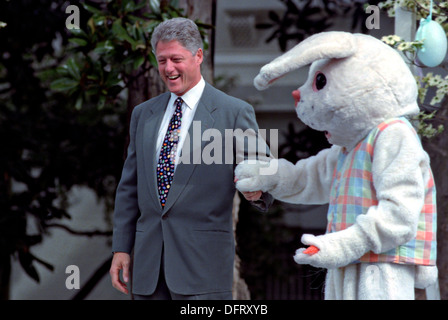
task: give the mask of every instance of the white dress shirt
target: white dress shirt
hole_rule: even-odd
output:
[[[196,109],[205,87],[205,82],[202,77],[198,84],[185,93],[181,98],[183,99],[182,110],[182,115],[180,131],[175,160],[175,166],[177,166],[181,150],[190,126],[193,120]],[[175,109],[175,102],[178,96],[172,93],[158,132],[157,149],[158,150],[157,159],[158,159],[163,141],[170,121]]]

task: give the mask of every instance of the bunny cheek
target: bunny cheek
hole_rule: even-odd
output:
[[[297,103],[296,108],[296,112],[299,118],[303,123],[312,128],[319,131],[325,131],[324,125],[329,122],[328,121],[331,116],[330,113],[324,111],[325,109],[323,106],[315,105],[311,100],[309,104],[306,99],[302,99],[301,101]]]
[[[323,132],[329,143],[334,144],[334,136],[333,132],[335,129],[332,124],[332,120],[335,116],[335,112],[330,108],[324,104],[321,104],[316,101],[312,102],[313,99],[310,99],[308,104],[306,97],[301,97],[302,100],[296,105],[296,112],[300,120],[306,125],[315,130]]]
[[[294,99],[296,108],[295,110],[300,120],[315,130],[322,131],[328,130],[328,125],[333,116],[332,108],[329,108],[326,101],[327,99],[319,92],[313,92],[311,84],[306,84],[297,90],[293,91],[292,95]]]

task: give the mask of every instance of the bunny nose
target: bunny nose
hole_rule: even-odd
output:
[[[292,95],[295,101],[295,106],[297,106],[297,105],[300,101],[300,92],[297,88],[297,90],[294,90],[292,93]]]

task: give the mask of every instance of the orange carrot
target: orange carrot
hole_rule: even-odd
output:
[[[313,246],[308,247],[305,251],[302,252],[305,254],[312,255],[316,254],[319,250],[318,248],[312,245]]]

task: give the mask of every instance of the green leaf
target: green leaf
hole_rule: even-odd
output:
[[[127,57],[123,60],[121,62],[122,65],[133,64],[134,60],[134,57],[133,56],[129,56]]]
[[[69,73],[74,79],[79,80],[80,80],[81,76],[80,68],[79,67],[76,62],[74,58],[69,58],[71,59],[68,59],[66,66]]]
[[[97,106],[98,110],[102,110],[104,108],[106,100],[106,96],[105,95],[101,95],[99,99],[98,105]]]
[[[95,74],[89,74],[87,77],[88,80],[97,81],[99,80],[99,76]]]
[[[69,30],[73,36],[79,38],[83,38],[88,39],[88,35],[87,34],[84,30],[80,29],[76,29],[74,28]]]
[[[139,2],[141,3],[136,4],[134,10],[135,11],[139,10],[143,8],[147,5],[146,0],[142,0],[142,1]]]
[[[151,34],[160,22],[159,21],[149,20],[147,21],[145,21],[143,25],[143,31]]]
[[[156,14],[160,14],[160,0],[150,0],[148,4],[150,8],[152,13]]]
[[[135,24],[131,26],[130,31],[130,36],[132,36],[135,40],[138,36],[138,26]]]
[[[139,56],[134,60],[133,67],[134,69],[138,69],[144,62],[145,61],[144,56],[141,55]]]
[[[90,12],[97,15],[102,15],[104,14],[101,10],[96,8],[91,5],[84,3],[82,5],[84,8],[85,9]]]
[[[71,43],[73,43],[77,45],[83,47],[81,46],[86,46],[88,42],[86,40],[78,38],[70,38],[69,41]]]
[[[75,105],[75,109],[79,111],[80,110],[81,110],[84,100],[83,99],[83,95],[84,94],[80,93],[76,100]]]
[[[107,74],[105,84],[107,87],[111,87],[119,83],[121,80],[119,76],[119,72],[115,70],[112,70],[111,72]]]
[[[122,25],[122,20],[120,19],[116,19],[118,20],[115,20],[112,26],[112,31],[120,40],[124,40],[127,41],[132,44],[136,44],[135,43],[134,39],[131,38],[126,30]]]
[[[93,21],[96,26],[100,26],[104,25],[107,21],[107,17],[105,16],[95,16],[94,18],[93,16]]]
[[[132,24],[142,24],[144,23],[146,19],[144,19],[135,15],[131,14],[127,14],[127,16],[126,16],[128,21]]]
[[[99,42],[93,51],[98,54],[100,55],[108,53],[114,50],[114,48],[113,44],[111,40],[107,40],[105,41]]]
[[[152,66],[154,66],[156,68],[158,67],[158,63],[154,53],[152,52],[150,52],[148,56],[149,56],[149,60]]]
[[[51,89],[57,91],[65,91],[70,90],[77,87],[79,84],[79,82],[72,79],[66,78],[61,78],[52,82],[50,86]]]
[[[134,2],[134,1],[130,0],[132,1],[127,1],[127,3],[125,3],[124,12],[126,12],[126,13],[135,11],[136,6]]]
[[[57,76],[58,75],[62,77],[67,77],[69,74],[67,70],[63,64],[62,66],[58,66],[56,69]]]
[[[85,95],[89,97],[92,96],[96,96],[100,94],[100,88],[97,86],[92,86],[94,87],[90,88],[85,91]]]

